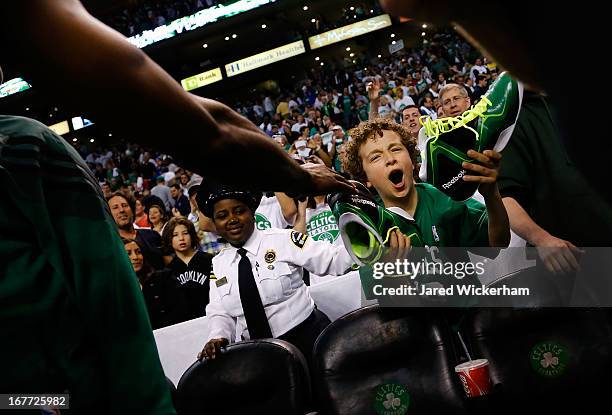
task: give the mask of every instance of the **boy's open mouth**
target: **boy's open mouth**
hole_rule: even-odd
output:
[[[394,169],[396,170],[391,171],[389,175],[389,179],[392,183],[395,188],[402,188],[404,185],[404,175],[403,171],[399,169]]]

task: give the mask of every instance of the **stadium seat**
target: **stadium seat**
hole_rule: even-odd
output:
[[[517,307],[523,308],[532,307],[561,306],[571,294],[572,285],[568,278],[564,278],[544,272],[542,268],[534,267],[530,267],[513,272],[502,277],[492,282],[487,286],[495,288],[506,286],[509,288],[529,288],[531,296],[492,296],[481,300],[479,305],[486,306],[494,306]]]
[[[532,413],[588,413],[586,410],[609,401],[608,395],[612,381],[612,325],[609,319],[609,309],[572,309],[536,308],[524,309],[492,308],[474,310],[463,324],[466,341],[474,358],[485,358],[489,360],[491,377],[494,384],[498,384],[501,395],[499,413],[527,412]]]
[[[601,291],[597,284],[605,281],[605,277],[596,278],[590,281],[584,275],[590,275],[590,271],[580,273],[554,274],[547,271],[544,266],[540,265],[516,271],[500,278],[489,284],[489,287],[530,288],[530,296],[510,296],[506,297],[500,296],[490,297],[488,301],[479,303],[484,306],[525,308],[530,307],[597,307],[610,303],[607,299],[610,295],[604,295],[599,299],[596,291]],[[584,271],[584,260],[580,264]],[[601,262],[595,265],[601,266]]]
[[[452,343],[450,330],[440,311],[434,309],[414,308],[395,309],[369,306],[350,313],[335,321],[322,332],[315,344],[313,377],[317,386],[318,407],[322,414],[331,414],[371,415],[379,412],[381,405],[392,413],[403,413],[399,405],[407,405],[409,415],[434,414],[438,415],[466,413],[463,400],[463,392],[454,372],[456,356]]]
[[[230,345],[215,359],[196,362],[183,374],[178,385],[178,399],[177,412],[181,415],[234,415],[255,414],[304,415],[311,396],[310,389],[310,380],[305,360],[302,354],[292,345],[282,340],[265,340],[241,342]]]

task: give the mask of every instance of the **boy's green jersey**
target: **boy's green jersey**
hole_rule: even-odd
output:
[[[473,199],[465,201],[455,201],[430,184],[424,183],[418,183],[414,186],[418,194],[418,203],[413,217],[421,232],[421,236],[426,245],[431,246],[458,247],[489,247],[488,230],[488,218],[486,207],[481,203]],[[391,207],[387,209],[401,215],[402,209]]]
[[[488,230],[488,218],[486,207],[481,203],[473,199],[465,201],[455,201],[430,184],[424,183],[419,183],[414,186],[418,194],[418,202],[413,218],[419,230],[422,240],[426,246],[451,247],[489,247]],[[359,269],[362,284],[366,298],[372,299],[372,288],[376,281],[372,276],[372,269],[369,265]],[[386,209],[404,217],[409,216],[403,209],[395,207],[390,207]],[[466,252],[464,260],[469,262],[469,258]],[[475,282],[471,279],[467,279],[462,282]],[[420,258],[413,258],[417,263]]]

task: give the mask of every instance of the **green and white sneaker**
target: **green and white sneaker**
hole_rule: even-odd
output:
[[[392,230],[398,229],[406,235],[410,237],[412,246],[423,247],[424,243],[416,222],[396,214],[377,204],[368,189],[361,183],[353,181],[358,190],[355,194],[337,193],[328,195],[327,201],[338,223],[343,243],[354,261],[360,266],[373,264],[383,257],[385,246],[388,242]]]
[[[498,151],[503,150],[511,136],[520,111],[523,91],[522,85],[510,77],[507,72],[503,72],[476,104],[459,116],[433,120],[427,116],[421,117],[422,128],[419,134],[419,142],[426,142],[422,154],[423,160],[419,175],[422,180],[431,184],[455,200],[467,200],[477,191],[478,183],[462,181],[463,175],[476,175],[462,168],[462,162],[476,162],[466,155],[469,149],[481,152],[491,149]]]

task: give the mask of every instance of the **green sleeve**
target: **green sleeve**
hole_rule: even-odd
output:
[[[174,413],[145,306],[136,278],[119,237],[108,221],[94,220],[65,216],[61,219],[60,226],[68,230],[87,229],[87,232],[66,232],[64,242],[65,252],[70,252],[71,274],[73,280],[76,300],[86,318],[95,328],[92,334],[105,362],[107,385],[109,394],[111,413],[125,413],[170,414]]]
[[[526,114],[523,112],[507,145],[501,153],[502,157],[499,176],[497,182],[502,197],[512,197],[522,206],[526,209],[529,209],[533,192],[533,159],[532,152],[529,148],[529,139],[533,140],[529,132],[525,127],[526,123],[525,119]]]
[[[459,240],[459,246],[464,247],[489,247],[488,226],[488,216],[485,205],[473,199],[469,199],[463,203],[461,218],[459,222],[459,228],[458,232]]]
[[[98,187],[85,171],[84,164],[78,155],[62,140],[52,135],[49,139],[54,151],[60,155],[68,153],[64,163],[64,177],[71,175],[70,179],[58,179],[52,188],[44,188],[46,208],[54,228],[55,240],[49,242],[51,256],[61,257],[62,262],[54,264],[64,275],[68,292],[85,324],[88,353],[97,354],[98,366],[102,372],[98,374],[98,383],[103,381],[109,414],[149,414],[162,415],[175,414],[141,291],[111,215]]]

